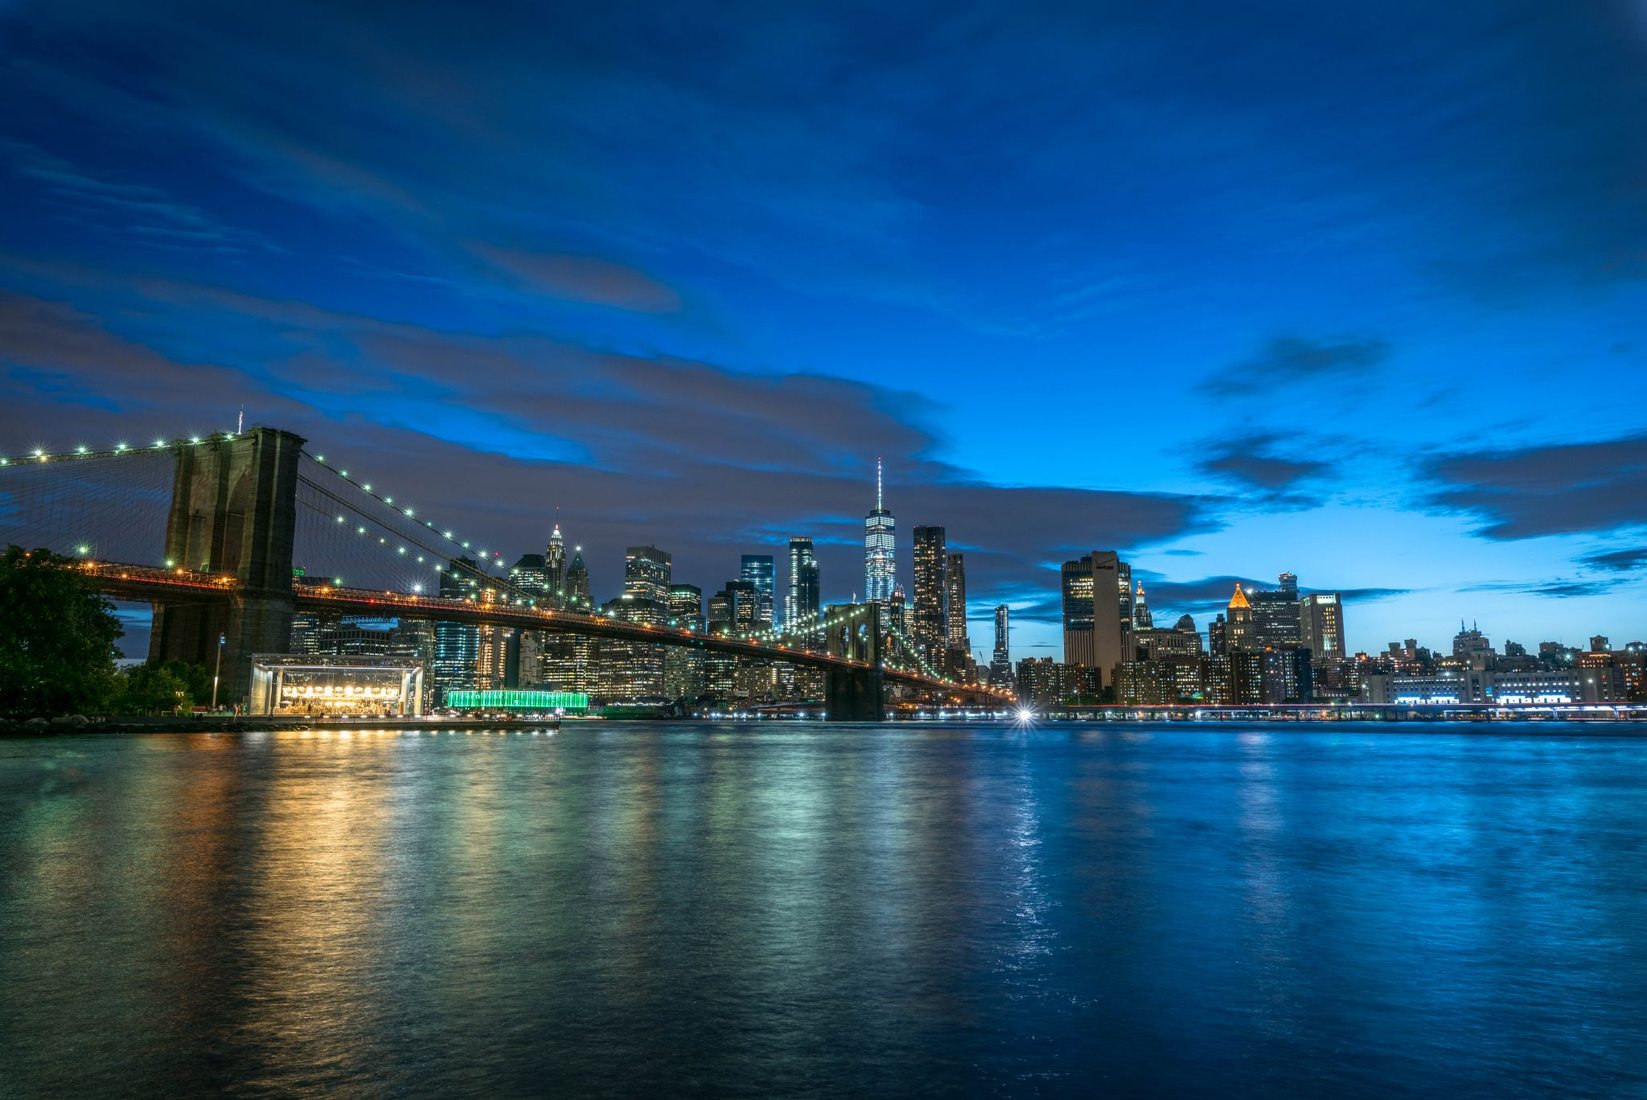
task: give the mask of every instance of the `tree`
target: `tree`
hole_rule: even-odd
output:
[[[127,714],[171,714],[190,707],[203,696],[196,695],[191,685],[198,668],[178,661],[164,664],[144,664],[129,667],[122,672],[119,692],[114,709]]]
[[[116,641],[123,632],[112,604],[97,591],[73,560],[42,549],[29,551],[12,544],[0,559],[0,712],[18,715],[49,714],[100,709],[109,699],[115,684]]]

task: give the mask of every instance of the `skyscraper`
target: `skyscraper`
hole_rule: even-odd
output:
[[[895,521],[892,513],[884,507],[881,463],[878,458],[876,505],[865,517],[865,599],[869,602],[881,602],[889,608],[896,580],[895,553]]]
[[[1120,560],[1117,551],[1096,551],[1065,564],[1062,569],[1062,592],[1064,631],[1064,664],[1082,665],[1098,670],[1104,684],[1111,684],[1115,666],[1123,660],[1131,661],[1131,597],[1130,566]]]
[[[510,570],[509,580],[512,585],[541,603],[547,587],[546,560],[544,556],[533,554],[522,554]]]
[[[565,579],[565,591],[568,604],[586,611],[591,608],[590,584],[588,570],[581,552],[581,547],[574,547],[573,557],[567,569]]]
[[[688,584],[676,583],[671,585],[669,593],[669,616],[673,625],[698,631],[702,631],[704,624],[702,592],[698,586]]]
[[[566,561],[564,540],[557,521],[554,526],[546,548],[544,559],[545,565],[545,586],[547,595],[551,603],[558,605],[562,602],[566,579]]]
[[[994,646],[990,669],[990,682],[993,687],[1011,686],[1013,676],[1009,649],[1010,619],[1010,610],[1007,604],[996,605],[994,612]]]
[[[929,662],[941,663],[947,646],[946,585],[947,556],[945,527],[924,525],[913,528],[914,600],[912,610],[911,635],[916,647]]]
[[[945,575],[946,645],[949,650],[965,653],[970,651],[966,614],[966,585],[963,553],[958,552],[947,552]]]
[[[479,654],[479,628],[473,625],[441,621],[435,624],[435,655],[432,679],[437,703],[443,703],[448,691],[476,688],[477,661]],[[440,573],[439,594],[442,598],[463,598],[473,595],[475,584],[471,575],[479,569],[478,562],[467,557],[452,559]]]
[[[819,572],[812,538],[792,537],[789,541],[789,588],[785,599],[784,622],[791,629],[808,629],[815,623],[820,607]]]
[[[1314,593],[1300,600],[1301,624],[1301,644],[1309,649],[1314,657],[1344,658],[1345,646],[1343,629],[1342,602],[1339,593]]]
[[[1066,666],[1076,664],[1091,666],[1094,658],[1094,603],[1092,558],[1088,555],[1064,563],[1061,572],[1061,592],[1063,635],[1063,662]]]
[[[624,596],[636,601],[644,600],[656,605],[660,611],[666,612],[672,577],[672,558],[670,554],[651,545],[627,547],[625,557]]]
[[[1301,637],[1300,617],[1301,609],[1297,587],[1297,576],[1291,573],[1282,573],[1279,577],[1279,588],[1269,591],[1255,591],[1248,594],[1254,648],[1299,646]]]
[[[774,605],[775,569],[773,556],[744,554],[741,558],[740,579],[753,585],[757,594],[756,629],[768,629],[782,624],[774,618],[776,609]]]
[[[1145,588],[1140,580],[1137,584],[1133,605],[1133,624],[1135,628],[1148,629],[1153,627],[1153,619],[1147,605]]]
[[[1238,582],[1226,609],[1228,617],[1225,629],[1225,645],[1230,653],[1261,651],[1263,647],[1254,628],[1251,602]]]

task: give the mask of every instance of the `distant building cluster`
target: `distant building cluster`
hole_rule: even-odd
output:
[[[1376,654],[1346,654],[1344,601],[1338,592],[1300,591],[1297,575],[1284,571],[1270,590],[1236,584],[1225,608],[1200,630],[1189,614],[1158,626],[1144,585],[1116,550],[1095,550],[1063,563],[1059,574],[1063,657],[1012,658],[1010,606],[993,607],[993,648],[987,665],[971,648],[965,556],[950,547],[944,525],[918,525],[912,529],[912,600],[897,582],[896,528],[877,461],[874,507],[865,514],[863,600],[878,604],[888,646],[897,637],[924,672],[962,684],[1009,688],[1023,705],[1043,711],[1115,704],[1125,706],[1373,703],[1422,705],[1480,703],[1506,706],[1619,701],[1647,697],[1643,644],[1636,641],[1616,651],[1598,636],[1585,651],[1547,641],[1532,652],[1510,641],[1499,654],[1479,629],[1461,627],[1449,655],[1436,655],[1410,639]],[[822,698],[822,673],[779,660],[722,654],[650,642],[460,623],[328,621],[302,614],[294,620],[290,652],[305,657],[420,660],[430,674],[422,680],[423,707],[440,707],[451,697],[511,689],[584,694],[598,703],[639,703],[697,709],[778,705]],[[557,522],[542,553],[522,554],[509,573],[510,588],[544,607],[582,610],[629,623],[678,626],[711,635],[783,637],[790,645],[825,646],[832,608],[824,605],[815,542],[808,536],[790,537],[784,554],[743,554],[733,575],[712,591],[675,580],[671,553],[651,544],[627,547],[620,594],[597,605],[592,601],[589,571],[581,547],[568,547]],[[483,602],[503,598],[474,559],[453,558],[440,575],[440,596]]]
[[[1330,695],[1344,656],[1343,602],[1337,593],[1300,594],[1295,574],[1282,573],[1275,591],[1247,591],[1237,584],[1225,613],[1218,614],[1203,637],[1190,615],[1181,616],[1170,626],[1156,626],[1143,582],[1134,582],[1129,564],[1114,550],[1096,550],[1062,565],[1063,662],[1030,658],[1017,663],[1016,688],[1021,700],[1040,708],[1105,704],[1140,705],[1202,704],[1213,705],[1311,702]]]
[[[299,614],[293,624],[291,652],[305,656],[420,657],[429,670],[424,707],[441,707],[451,698],[488,698],[506,689],[585,694],[595,702],[649,704],[694,709],[772,705],[823,698],[822,673],[783,662],[646,642],[462,623],[325,621],[312,614]],[[682,627],[712,635],[781,637],[793,645],[824,646],[832,608],[823,605],[819,565],[812,537],[792,536],[783,555],[743,554],[736,574],[712,592],[674,580],[672,554],[651,544],[626,548],[621,594],[598,605],[592,601],[589,574],[581,546],[568,549],[558,522],[543,553],[523,554],[509,571],[510,589],[547,608],[580,610],[634,623]],[[913,603],[896,581],[895,517],[885,504],[882,468],[877,462],[875,504],[865,516],[863,600],[879,603],[887,632],[907,639],[924,671],[975,686],[981,675],[968,638],[965,556],[948,548],[943,526],[915,527]],[[438,595],[484,603],[503,598],[475,558],[453,558],[442,571]],[[996,657],[982,675],[1010,678],[1008,608],[996,608]]]
[[[1461,625],[1450,656],[1437,656],[1410,639],[1381,653],[1346,655],[1343,596],[1336,592],[1301,593],[1294,573],[1282,573],[1274,590],[1248,589],[1238,584],[1226,606],[1201,634],[1188,614],[1169,627],[1156,627],[1143,583],[1134,584],[1129,566],[1115,551],[1093,551],[1062,566],[1063,662],[1045,658],[1020,660],[1015,669],[1015,687],[1021,702],[1045,709],[1094,706],[1322,704],[1351,703],[1429,705],[1473,703],[1504,707],[1617,702],[1647,698],[1646,648],[1638,641],[1614,651],[1605,637],[1592,637],[1588,651],[1546,641],[1533,653],[1510,641],[1500,655],[1478,629]]]

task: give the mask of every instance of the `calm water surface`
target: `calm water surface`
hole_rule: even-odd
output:
[[[571,724],[559,733],[71,737],[0,742],[0,1095],[200,1094],[971,1095],[1647,1096],[1647,731],[1553,727],[1486,734],[1404,727],[829,727]]]

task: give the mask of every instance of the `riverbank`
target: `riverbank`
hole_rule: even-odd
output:
[[[150,717],[94,717],[78,722],[60,720],[42,721],[38,719],[0,722],[0,738],[62,734],[120,734],[218,732],[268,732],[314,730],[398,730],[552,729],[560,724],[554,719],[472,719],[450,718],[299,719],[211,715]]]

